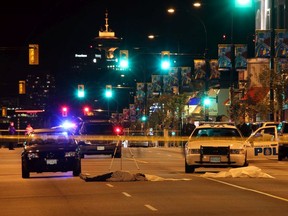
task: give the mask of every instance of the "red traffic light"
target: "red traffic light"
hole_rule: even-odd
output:
[[[62,115],[63,117],[67,117],[68,109],[65,105],[63,108],[62,106]]]
[[[88,115],[88,114],[90,111],[90,107],[87,107],[87,106],[83,108],[84,115]]]
[[[114,129],[115,134],[119,135],[123,134],[123,128],[119,126],[116,126]]]

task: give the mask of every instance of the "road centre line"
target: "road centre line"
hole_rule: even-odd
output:
[[[131,195],[126,192],[122,192],[122,194],[123,194],[127,197],[133,197]]]
[[[281,200],[287,202],[288,202],[288,199],[282,197],[276,196],[271,194],[256,190],[240,186],[229,183],[222,181],[210,178],[206,178],[206,179],[220,183],[233,187],[244,190],[249,191],[263,195],[276,199]]]
[[[107,185],[106,183],[107,186],[113,188],[111,187],[115,187],[113,185],[108,183]]]
[[[152,206],[148,204],[145,204],[144,206],[153,211],[158,211],[158,209],[157,209]]]

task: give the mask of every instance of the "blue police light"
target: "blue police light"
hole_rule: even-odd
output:
[[[73,128],[77,127],[76,126],[76,124],[72,122],[68,121],[64,121],[61,126],[66,129]]]

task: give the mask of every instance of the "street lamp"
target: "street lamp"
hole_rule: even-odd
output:
[[[208,42],[208,38],[207,29],[205,24],[203,20],[199,17],[191,13],[192,16],[198,20],[201,24],[203,28],[205,35],[204,34],[205,38],[205,45],[204,52],[204,56],[205,58],[208,50],[207,46]],[[174,8],[168,8],[167,11],[169,14],[174,14],[176,13],[176,9]],[[201,4],[198,6],[194,6],[196,7],[200,7],[201,5]]]
[[[188,13],[191,15],[197,20],[198,20],[202,27],[204,31],[205,42],[204,53],[203,51],[203,56],[205,63],[206,66],[207,64],[207,60],[208,44],[208,38],[207,29],[205,24],[203,20],[199,17],[192,13]],[[206,70],[205,72],[205,84],[204,95],[208,95],[209,86],[208,85],[208,74]],[[209,119],[209,109],[208,111],[209,106],[205,105],[204,104],[205,112],[205,118],[206,120]],[[176,9],[174,8],[170,8],[166,11],[170,14],[174,14],[176,13]],[[201,7],[201,2],[197,1],[196,0],[193,4],[193,6],[197,8]],[[179,71],[179,72],[181,76],[181,71]],[[206,68],[207,71],[207,65],[205,68]],[[180,88],[180,85],[179,86]]]

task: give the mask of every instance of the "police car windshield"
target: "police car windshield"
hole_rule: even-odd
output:
[[[192,135],[194,137],[241,137],[241,135],[238,131],[237,129],[229,128],[196,128]]]

